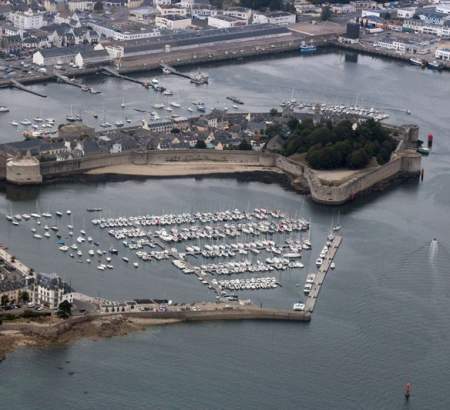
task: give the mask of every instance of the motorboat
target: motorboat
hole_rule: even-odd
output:
[[[298,302],[293,304],[293,310],[296,311],[304,311],[305,307],[305,304],[300,302]]]

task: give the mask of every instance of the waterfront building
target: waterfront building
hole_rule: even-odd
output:
[[[178,15],[165,15],[163,16],[157,16],[155,19],[155,23],[156,27],[164,29],[175,30],[183,30],[188,28],[191,24],[191,18],[186,16]]]
[[[16,157],[8,159],[6,165],[6,181],[20,185],[27,185],[38,184],[42,183],[42,176],[40,170],[40,163],[38,159],[31,156],[29,150],[24,157]]]
[[[93,10],[95,2],[92,0],[69,0],[67,3],[68,7],[71,12],[80,11],[89,11]]]
[[[80,68],[85,68],[89,66],[101,65],[108,64],[113,60],[108,53],[103,49],[85,49],[79,52],[78,52],[74,59],[74,63]]]
[[[258,12],[253,14],[253,24],[266,24],[285,25],[296,24],[296,14],[280,11],[273,11],[271,12],[262,13]]]
[[[88,25],[101,36],[103,36],[108,39],[118,40],[123,41],[143,39],[160,36],[160,31],[154,28],[139,23],[127,21],[128,22],[113,22],[106,20],[95,20],[89,21]]]
[[[397,18],[405,19],[409,19],[413,18],[416,12],[416,7],[407,7],[405,8],[398,8],[397,11]]]
[[[50,309],[56,309],[63,300],[64,294],[70,292],[70,287],[55,273],[50,274],[38,273],[30,288],[33,303],[48,307]]]
[[[14,27],[18,28],[20,30],[38,29],[44,26],[45,22],[43,13],[38,12],[34,12],[30,9],[24,12],[20,11],[13,12],[9,14],[9,20],[13,23]]]
[[[42,66],[48,66],[58,64],[66,64],[74,62],[75,58],[80,52],[87,53],[90,51],[102,49],[102,45],[96,45],[94,49],[92,46],[83,45],[81,46],[67,47],[42,49],[37,51],[33,54],[33,63]]]
[[[22,292],[28,292],[27,280],[21,274],[16,271],[10,271],[4,263],[0,263],[0,300],[6,297],[9,303],[18,303]]]
[[[238,18],[249,21],[252,16],[252,11],[250,8],[242,7],[233,7],[223,10],[223,15],[230,16]]]
[[[450,20],[445,21],[443,25],[440,25],[427,23],[421,20],[415,19],[409,19],[404,21],[403,26],[404,31],[411,31],[415,33],[418,33],[434,35],[440,37],[450,37]]]
[[[157,5],[156,10],[157,8],[157,10],[161,16],[172,15],[185,16],[189,13],[187,9],[176,4],[172,5]]]
[[[450,47],[448,47],[443,48],[437,48],[435,52],[435,57],[438,59],[446,61],[450,61]]]
[[[224,29],[234,27],[244,26],[248,24],[248,21],[240,18],[224,15],[218,15],[214,16],[209,16],[208,19],[208,26],[220,29]]]
[[[355,5],[351,4],[332,4],[330,7],[330,11],[335,15],[342,15],[351,14],[356,12],[356,8]]]
[[[214,7],[209,5],[194,4],[191,8],[191,13],[192,17],[200,18],[204,18],[210,16],[215,16],[218,14],[218,10]]]
[[[435,51],[437,40],[428,36],[414,36],[410,34],[406,36],[400,36],[400,33],[399,34],[387,36],[386,35],[378,37],[376,41],[374,41],[373,46],[377,48],[381,48],[393,51],[402,54],[408,53],[411,54],[419,54],[423,55]]]

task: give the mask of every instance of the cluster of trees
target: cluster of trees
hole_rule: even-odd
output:
[[[294,118],[288,121],[288,126],[291,132],[290,136],[285,145],[285,155],[291,155],[295,153],[306,153],[306,160],[311,167],[317,169],[334,169],[341,168],[360,169],[365,167],[373,157],[380,165],[389,161],[392,152],[396,146],[395,140],[391,137],[390,132],[379,123],[370,119],[355,127],[350,121],[344,120],[334,125],[330,122],[315,126],[310,118],[300,122]]]

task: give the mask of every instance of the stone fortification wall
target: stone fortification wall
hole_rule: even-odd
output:
[[[157,164],[161,163],[174,162],[209,161],[225,162],[265,166],[269,167],[274,166],[274,158],[273,154],[269,154],[251,151],[225,151],[203,150],[168,150],[164,151],[125,152],[114,154],[104,154],[92,156],[75,160],[45,162],[41,163],[41,173],[43,177],[49,178],[53,177],[81,173],[93,169],[105,167],[132,163],[138,165]]]
[[[317,202],[327,204],[342,204],[352,199],[360,193],[368,190],[380,183],[391,179],[400,175],[419,175],[421,167],[421,157],[417,153],[411,152],[406,152],[394,157],[389,163],[357,176],[338,186],[328,186],[321,184],[316,174],[309,169],[305,169],[305,176],[310,188],[312,198]]]
[[[135,165],[157,164],[171,162],[192,162],[194,161],[225,162],[265,166],[275,166],[274,154],[251,151],[231,151],[209,150],[195,150],[189,149],[187,150],[167,150],[138,152],[134,153],[132,161]]]

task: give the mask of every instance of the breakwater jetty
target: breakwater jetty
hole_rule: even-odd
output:
[[[314,279],[310,290],[307,298],[305,302],[305,307],[304,311],[307,312],[312,313],[318,300],[319,294],[324,281],[326,276],[330,269],[337,252],[342,242],[342,236],[336,235],[332,240],[329,246],[325,256],[318,270],[314,275]]]

